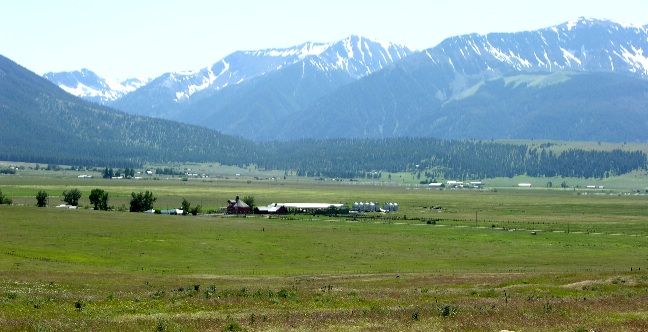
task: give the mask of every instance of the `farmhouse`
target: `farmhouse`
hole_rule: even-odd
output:
[[[227,201],[228,205],[225,211],[229,214],[248,214],[252,213],[252,210],[249,205],[248,205],[244,202],[240,200],[239,196],[236,196],[235,200],[229,200]]]

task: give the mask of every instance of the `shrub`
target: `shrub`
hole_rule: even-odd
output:
[[[224,331],[241,331],[242,329],[239,324],[235,322],[231,322],[222,329]]]
[[[190,213],[195,216],[196,215],[202,212],[202,206],[200,205],[196,205],[196,206],[190,209]]]
[[[458,311],[457,307],[450,305],[444,305],[446,306],[441,306],[439,309],[440,315],[443,317],[453,317],[457,315]]]
[[[78,311],[82,310],[85,305],[85,302],[81,299],[80,299],[76,301],[74,305],[75,305],[76,310],[78,310]]]
[[[156,331],[167,331],[168,329],[168,324],[166,320],[162,318],[159,318],[156,327]]]

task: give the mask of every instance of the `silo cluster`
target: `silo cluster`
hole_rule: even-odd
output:
[[[379,212],[380,210],[380,205],[379,203],[369,202],[354,202],[353,205],[353,210],[363,212]]]
[[[352,210],[362,212],[382,212],[380,211],[394,212],[398,211],[398,203],[384,203],[382,211],[380,208],[380,204],[373,202],[354,202],[352,206]]]
[[[383,206],[383,210],[384,210],[388,212],[397,212],[398,210],[398,203],[393,203],[389,202],[391,203],[384,203]]]

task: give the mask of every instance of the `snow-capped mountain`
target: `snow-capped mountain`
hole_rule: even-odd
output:
[[[347,78],[339,82],[343,84],[361,78],[385,67],[413,53],[408,47],[390,43],[377,41],[357,36],[352,36],[341,41],[333,43],[306,43],[290,48],[235,52],[220,60],[209,67],[194,71],[167,73],[155,79],[145,87],[116,102],[114,106],[128,112],[139,114],[173,118],[172,114],[179,112],[188,104],[207,98],[222,89],[246,83],[260,77],[275,73],[298,63],[316,68],[329,77],[342,75]]]
[[[242,51],[236,52],[219,61],[210,67],[198,71],[169,73],[156,80],[156,84],[161,84],[167,87],[174,87],[175,100],[179,102],[190,98],[196,93],[206,89],[217,90],[244,82],[254,78],[277,70],[300,61],[311,63],[324,72],[333,71],[344,71],[352,78],[357,79],[372,73],[412,53],[408,48],[394,44],[376,41],[356,36],[352,36],[344,40],[334,43],[305,43],[292,48],[276,49],[269,49],[257,51]]]
[[[105,79],[98,76],[93,72],[85,68],[79,71],[54,73],[50,72],[43,75],[44,77],[53,82],[67,92],[76,96],[102,104],[108,103],[118,99],[127,94],[148,83],[148,80],[142,80],[133,78],[122,81],[111,79]]]
[[[451,37],[431,48],[415,53],[405,47],[354,36],[335,43],[306,43],[290,48],[235,52],[206,68],[193,71],[168,73],[108,104],[129,113],[165,118],[199,125],[256,140],[350,137],[432,136],[447,138],[473,138],[560,137],[564,139],[624,140],[641,135],[610,131],[605,127],[593,132],[591,123],[611,123],[606,117],[637,124],[648,123],[641,110],[648,109],[644,87],[648,77],[648,26],[632,25],[580,17],[576,20],[539,30],[508,33],[473,34]],[[581,123],[581,131],[570,131],[568,122]],[[547,119],[554,121],[552,128],[546,128]],[[631,132],[648,131],[641,126]],[[570,115],[562,120],[557,114]],[[617,122],[617,127],[623,128],[623,122]]]
[[[461,83],[469,84],[482,78],[495,77],[504,73],[519,72],[553,72],[565,70],[592,72],[611,72],[648,79],[648,30],[646,26],[627,25],[604,20],[585,18],[579,19],[544,29],[512,33],[493,33],[485,35],[473,34],[448,38],[437,46],[424,51],[418,56],[426,56],[430,65],[443,72],[453,72],[457,83],[451,91],[445,90],[442,95],[456,95],[468,87]]]
[[[511,33],[473,34],[448,38],[436,46],[407,57],[393,66],[340,88],[302,111],[295,121],[275,131],[281,139],[341,137],[358,137],[431,136],[456,139],[475,138],[542,138],[596,140],[648,140],[641,130],[648,130],[648,92],[645,87],[648,76],[648,30],[646,26],[627,25],[603,20],[581,18],[560,25],[534,31]],[[334,121],[343,117],[348,121]]]

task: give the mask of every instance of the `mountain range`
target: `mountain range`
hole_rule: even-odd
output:
[[[422,172],[426,178],[436,178],[477,179],[525,174],[532,176],[560,176],[600,178],[646,168],[646,154],[640,151],[595,151],[573,150],[557,153],[537,144],[526,145],[477,140],[444,140],[433,138],[344,139],[255,142],[202,127],[167,120],[129,114],[73,96],[42,77],[0,55],[0,121],[3,125],[0,134],[0,160],[96,167],[143,167],[147,164],[170,165],[177,163],[208,162],[270,170],[281,170],[286,175],[343,178],[381,178],[381,172],[411,172],[420,178]],[[533,85],[547,84],[546,79],[526,79],[489,86],[489,91],[501,92],[502,86]]]
[[[431,48],[415,52],[406,47],[355,36],[331,44],[307,43],[292,48],[232,53],[210,67],[191,72],[167,73],[119,97],[99,101],[128,113],[164,118],[202,126],[255,140],[291,140],[303,138],[359,138],[430,137],[460,139],[526,138],[605,141],[648,141],[648,55],[648,30],[646,26],[633,26],[602,20],[581,18],[576,20],[540,30],[511,33],[472,34],[452,37]],[[101,86],[88,81],[82,82],[69,72],[67,81],[55,78],[66,73],[50,74],[45,76],[66,90],[84,98],[91,98],[77,86]]]

